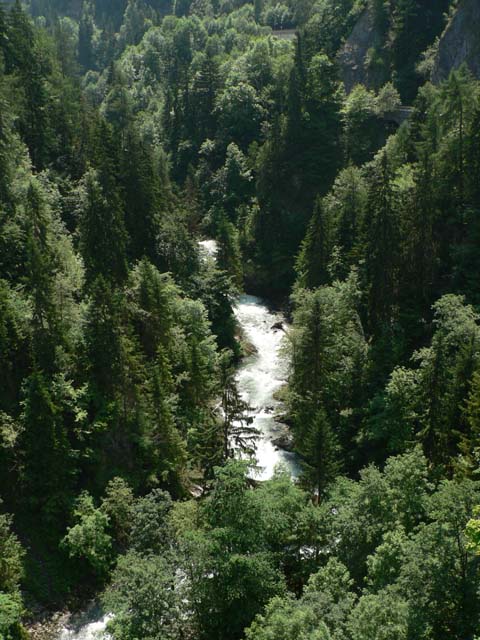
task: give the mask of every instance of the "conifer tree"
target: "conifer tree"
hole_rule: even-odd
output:
[[[15,0],[7,16],[7,36],[4,40],[5,46],[4,50],[6,73],[10,73],[15,70],[27,73],[32,67],[34,60],[34,48],[35,39],[34,32],[31,21],[23,9],[20,0]]]
[[[50,130],[48,112],[49,98],[45,83],[46,52],[42,48],[37,40],[31,21],[24,11],[20,2],[16,0],[8,15],[8,25],[4,49],[6,73],[17,72],[21,79],[22,92],[21,96],[22,106],[19,115],[19,128],[28,147],[33,165],[39,171],[43,169],[47,163],[52,134]]]
[[[255,452],[255,441],[258,436],[258,431],[250,426],[253,420],[248,414],[249,406],[240,396],[235,379],[235,370],[232,364],[232,352],[225,350],[220,354],[219,365],[219,386],[221,394],[221,407],[223,458],[224,463],[228,458],[233,458],[237,452],[241,455],[253,456]]]
[[[463,242],[455,253],[456,262],[455,267],[455,274],[456,286],[477,304],[480,300],[480,290],[478,280],[478,275],[480,268],[480,262],[478,248],[480,241],[480,220],[479,216],[480,208],[480,107],[477,106],[472,118],[465,142],[465,163],[466,167],[465,186],[465,202],[463,232]]]
[[[262,16],[263,8],[263,0],[254,0],[254,11],[255,21],[259,24]]]
[[[152,442],[156,457],[155,473],[158,477],[173,493],[177,495],[181,492],[184,472],[187,460],[187,454],[185,445],[175,423],[174,409],[176,400],[170,364],[161,346],[158,351],[151,379],[151,398],[153,423],[148,437]]]
[[[299,447],[299,451],[302,456],[303,480],[314,492],[320,501],[328,485],[338,474],[340,470],[340,450],[337,439],[333,431],[324,408],[320,405],[316,407],[308,420],[308,424],[303,426],[302,431],[303,435]]]
[[[90,168],[84,177],[80,194],[80,229],[81,233],[80,244],[82,255],[85,264],[87,284],[91,284],[97,276],[101,276],[113,283],[120,283],[125,279],[127,271],[126,250],[127,239],[120,197],[114,186],[110,184],[102,185],[102,174]]]
[[[340,247],[345,270],[354,265],[361,259],[364,240],[362,236],[366,201],[366,187],[364,178],[359,169],[350,165],[340,173],[335,183],[332,193],[332,199],[329,203],[330,208],[337,212],[338,218],[335,228],[334,242]]]
[[[221,203],[229,220],[235,223],[237,222],[239,206],[248,201],[251,194],[251,186],[252,176],[247,164],[247,161],[245,156],[235,143],[231,143],[227,148],[225,163],[223,167],[217,172],[216,179],[221,199]]]
[[[239,242],[238,233],[235,227],[227,218],[223,210],[215,211],[216,233],[218,242],[217,263],[219,268],[227,272],[232,278],[237,287],[241,289],[242,283],[242,266]]]
[[[174,303],[180,294],[168,274],[162,274],[146,259],[142,259],[130,276],[138,310],[134,310],[134,320],[141,344],[147,357],[153,361],[156,357],[159,346],[168,351],[171,346],[175,321],[174,316]]]
[[[55,366],[55,351],[62,343],[61,329],[53,294],[55,264],[52,253],[50,233],[51,220],[44,197],[39,186],[32,180],[29,186],[27,196],[27,213],[28,217],[27,238],[27,286],[32,298],[33,312],[32,318],[33,332],[33,353],[35,364],[39,369],[52,372]]]
[[[72,482],[75,471],[68,438],[60,411],[49,391],[49,380],[39,371],[31,374],[25,383],[22,422],[23,430],[19,443],[22,459],[21,485],[25,502],[31,507],[33,514],[40,517],[44,526],[52,527],[53,532],[64,524],[72,489]]]
[[[217,124],[215,117],[215,102],[220,86],[220,81],[218,64],[213,55],[207,50],[206,54],[200,59],[199,68],[193,76],[188,106],[190,111],[186,115],[186,125],[188,133],[188,137],[194,141],[198,147],[206,140],[214,137]]]
[[[459,448],[462,458],[462,467],[469,475],[476,472],[480,458],[480,372],[476,371],[473,375],[471,380],[470,389],[463,408],[463,418],[466,422],[467,430],[461,437]]]
[[[93,17],[94,13],[93,4],[89,1],[82,3],[82,12],[79,24],[78,60],[81,67],[86,70],[94,69],[95,65],[93,46],[93,39],[95,26]]]
[[[156,244],[159,228],[162,201],[166,195],[161,193],[162,185],[159,184],[158,175],[154,162],[152,150],[143,143],[134,127],[130,126],[127,130],[122,133],[124,140],[121,159],[120,178],[124,195],[125,224],[129,239],[128,252],[132,261],[145,257],[155,263],[156,257]]]
[[[436,253],[434,229],[435,213],[433,204],[434,198],[432,191],[432,169],[431,162],[426,153],[421,159],[416,182],[417,186],[417,209],[415,213],[415,227],[412,231],[415,243],[413,262],[415,270],[410,274],[411,284],[415,284],[415,292],[410,292],[412,299],[417,298],[421,315],[426,313],[432,302],[432,288],[435,277],[435,261]]]
[[[315,204],[313,216],[309,224],[305,238],[302,243],[299,255],[297,259],[296,268],[299,286],[313,289],[323,284],[327,283],[329,277],[328,268],[331,256],[332,246],[332,225],[325,207],[319,198]]]
[[[106,397],[112,397],[112,393],[118,384],[121,373],[122,344],[121,315],[121,307],[122,301],[120,293],[112,289],[111,283],[102,276],[98,276],[91,285],[89,306],[86,317],[85,338],[87,362],[87,368],[91,381],[99,392]]]
[[[11,210],[13,202],[12,189],[13,168],[12,164],[11,151],[14,144],[14,140],[12,110],[10,106],[3,95],[0,98],[0,204],[3,210],[3,214],[0,219],[0,225],[7,214]],[[4,80],[0,71],[0,92],[4,92]]]
[[[369,297],[369,317],[372,331],[379,331],[391,322],[396,298],[396,288],[398,241],[396,223],[394,217],[389,161],[385,150],[372,166],[373,172],[369,190],[367,207],[370,217],[368,232],[367,259],[367,269],[370,286]]]

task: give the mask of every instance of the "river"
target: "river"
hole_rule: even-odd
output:
[[[259,432],[256,454],[258,469],[254,475],[257,480],[267,480],[272,476],[275,466],[281,463],[287,467],[293,477],[298,475],[298,465],[295,454],[278,448],[272,443],[284,432],[284,426],[279,424],[275,418],[280,403],[274,395],[285,382],[286,374],[285,367],[281,357],[281,349],[284,337],[285,318],[281,314],[270,309],[266,302],[255,296],[245,294],[240,296],[234,310],[237,321],[246,339],[254,348],[254,353],[245,358],[237,373],[237,384],[242,397],[252,408],[253,425]],[[204,253],[214,259],[217,249],[216,242],[212,240],[203,240],[199,244]]]
[[[260,480],[266,480],[272,476],[275,466],[281,463],[287,467],[292,475],[296,476],[298,471],[295,454],[278,448],[273,443],[286,428],[277,422],[276,415],[279,409],[279,402],[274,395],[285,382],[285,367],[280,354],[284,336],[284,317],[278,313],[271,311],[262,299],[249,295],[242,295],[235,308],[235,315],[246,339],[255,348],[255,352],[244,360],[237,374],[237,382],[240,393],[252,408],[253,425],[259,432],[256,454],[259,469],[255,476]]]
[[[284,336],[285,319],[281,314],[270,309],[266,302],[257,297],[245,294],[240,297],[234,308],[235,315],[246,340],[254,347],[253,353],[245,358],[237,372],[237,385],[242,396],[252,409],[253,426],[259,431],[256,454],[258,467],[254,474],[256,480],[267,480],[272,476],[275,466],[280,463],[286,466],[293,477],[299,472],[295,454],[280,449],[272,443],[282,433],[282,426],[274,419],[280,403],[274,396],[285,380],[285,370],[280,353]],[[106,640],[105,628],[110,616],[99,617],[99,613],[91,614],[90,621],[70,623],[61,629],[56,640]],[[200,241],[200,246],[206,256],[215,259],[216,245],[214,240]]]

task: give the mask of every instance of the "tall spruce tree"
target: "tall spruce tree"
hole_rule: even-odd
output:
[[[341,467],[340,456],[340,448],[334,432],[330,424],[325,409],[321,405],[313,409],[307,423],[302,429],[303,436],[298,448],[302,458],[302,480],[315,494],[318,500],[322,499],[326,489],[339,473]]]
[[[81,188],[80,197],[80,244],[82,255],[85,264],[87,284],[91,284],[99,275],[114,283],[118,284],[125,280],[127,272],[126,247],[127,241],[120,195],[110,178],[102,181],[103,175],[94,169],[89,169],[84,177]]]

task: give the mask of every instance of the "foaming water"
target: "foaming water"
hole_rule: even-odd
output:
[[[284,384],[286,375],[284,364],[280,356],[281,347],[285,334],[281,327],[284,321],[283,315],[270,311],[261,298],[243,294],[235,308],[235,315],[247,341],[255,348],[255,352],[245,359],[237,375],[238,388],[243,398],[252,408],[253,425],[259,432],[260,436],[257,442],[256,456],[259,468],[255,475],[258,480],[268,480],[273,474],[275,466],[281,463],[285,465],[293,476],[297,476],[298,468],[295,454],[276,448],[271,441],[280,435],[281,427],[275,419],[275,414],[279,407],[279,403],[274,396],[276,391]]]
[[[266,480],[272,477],[276,465],[281,464],[285,465],[293,477],[297,477],[299,471],[297,457],[293,453],[278,449],[271,441],[279,437],[282,427],[274,418],[280,403],[274,398],[275,393],[284,384],[286,373],[280,355],[282,344],[285,334],[282,328],[284,317],[280,314],[271,311],[262,299],[249,295],[242,295],[234,309],[237,320],[247,341],[255,348],[255,352],[245,359],[237,375],[238,387],[243,399],[252,407],[253,426],[259,431],[256,454],[258,468],[254,477],[259,480]],[[215,259],[218,249],[216,240],[208,239],[199,242],[200,249],[206,256]]]
[[[218,250],[217,241],[210,239],[206,239],[208,240],[203,240],[198,243],[200,248],[204,253],[213,258],[216,256]]]
[[[106,631],[107,624],[112,618],[111,614],[102,615],[98,608],[96,607],[88,610],[79,616],[73,616],[68,622],[60,631],[57,640],[111,640],[111,636]]]

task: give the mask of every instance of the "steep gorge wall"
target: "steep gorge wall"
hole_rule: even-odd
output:
[[[462,0],[441,37],[432,73],[432,82],[437,83],[447,78],[452,69],[456,69],[465,63],[476,77],[480,79],[480,0]]]
[[[379,39],[379,35],[375,29],[373,12],[367,7],[360,16],[351,33],[337,55],[337,61],[339,65],[342,78],[347,94],[358,84],[362,84],[370,88],[376,88],[382,84],[383,74],[373,70],[368,63],[368,53],[374,46]]]
[[[393,23],[383,35],[377,32],[373,12],[370,3],[360,16],[351,33],[337,54],[337,60],[347,94],[351,91],[356,84],[362,84],[372,89],[377,89],[391,79],[394,74],[409,73],[415,85],[415,66],[421,59],[422,49],[434,43],[435,37],[439,36],[438,48],[434,61],[431,79],[435,84],[447,78],[452,69],[456,69],[465,62],[474,75],[480,79],[480,0],[461,0],[442,34],[443,10],[449,4],[445,2],[443,8],[439,5],[433,12],[433,28],[430,21],[429,37],[422,39],[412,26],[412,32],[407,29],[406,35],[411,34],[412,46],[416,37],[416,52],[401,70],[391,54],[391,34],[389,30]],[[414,97],[416,91],[411,91],[410,100]],[[417,76],[419,86],[423,80]],[[427,25],[429,21],[423,13]]]

